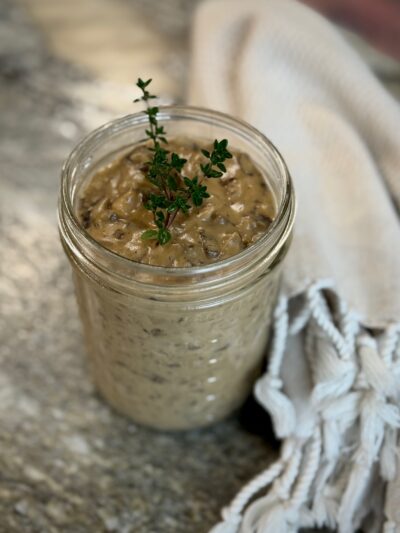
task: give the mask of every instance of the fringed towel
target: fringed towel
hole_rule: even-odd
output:
[[[304,527],[327,526],[343,533],[353,533],[361,525],[366,532],[382,531],[396,532],[394,516],[382,517],[386,482],[396,476],[396,447],[400,419],[399,404],[400,378],[400,107],[385,91],[357,55],[330,24],[308,8],[289,0],[215,0],[202,3],[194,21],[189,103],[221,110],[248,121],[269,137],[281,151],[292,174],[299,204],[293,244],[286,262],[283,291],[275,312],[274,335],[267,373],[255,384],[255,396],[272,417],[275,432],[283,441],[280,459],[250,482],[222,512],[222,522],[212,529],[213,533],[290,533]]]

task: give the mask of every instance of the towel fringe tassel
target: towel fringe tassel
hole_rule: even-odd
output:
[[[338,297],[330,280],[313,282],[304,293],[296,297],[297,306],[291,306],[292,300],[282,295],[274,311],[272,344],[267,373],[257,381],[254,391],[257,400],[271,416],[276,435],[283,440],[280,458],[248,483],[222,512],[222,521],[211,529],[211,533],[294,533],[304,527],[327,527],[337,529],[339,533],[351,533],[361,526],[366,517],[382,507],[372,503],[374,490],[395,476],[397,435],[400,424],[399,400],[400,396],[400,324],[391,324],[379,335],[373,336],[362,324],[358,316],[349,310],[345,302]],[[304,334],[304,352],[312,380],[311,411],[305,424],[303,415],[300,429],[296,424],[296,407],[285,393],[281,374],[289,338]],[[389,520],[384,525],[384,533],[394,532],[394,526]],[[382,515],[374,521],[381,524],[385,521]]]

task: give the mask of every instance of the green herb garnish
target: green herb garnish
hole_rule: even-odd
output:
[[[157,116],[159,111],[157,106],[151,106],[149,101],[158,97],[151,94],[147,89],[152,80],[143,81],[139,78],[136,85],[143,93],[141,97],[134,100],[134,102],[143,101],[147,105],[144,113],[148,116],[149,127],[146,131],[146,135],[152,142],[151,152],[152,157],[146,164],[146,178],[157,188],[157,193],[152,193],[144,199],[144,207],[153,213],[154,223],[157,229],[149,229],[143,232],[142,239],[154,239],[162,246],[171,240],[170,228],[179,212],[186,214],[194,207],[201,206],[204,199],[210,196],[207,191],[207,186],[203,184],[204,178],[220,178],[226,170],[224,163],[226,159],[232,158],[232,154],[228,150],[228,141],[224,139],[220,141],[215,140],[212,151],[201,150],[206,162],[200,165],[199,173],[192,180],[184,175],[184,166],[187,160],[161,146],[168,144],[164,127],[158,124]]]

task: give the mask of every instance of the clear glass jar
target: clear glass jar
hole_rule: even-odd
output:
[[[195,139],[227,138],[231,147],[247,153],[263,173],[276,199],[277,216],[266,234],[258,241],[237,255],[213,264],[187,268],[167,268],[141,264],[119,256],[96,243],[79,223],[76,213],[77,196],[82,183],[116,154],[144,141],[147,118],[141,113],[121,118],[95,130],[74,149],[63,167],[59,211],[59,225],[62,243],[71,263],[92,376],[99,391],[116,409],[142,424],[161,429],[186,429],[208,425],[225,417],[243,403],[261,369],[266,348],[270,321],[278,290],[282,260],[289,246],[295,208],[293,188],[285,163],[273,145],[259,132],[247,124],[220,113],[193,107],[174,106],[161,108],[158,118],[170,137],[183,135]]]

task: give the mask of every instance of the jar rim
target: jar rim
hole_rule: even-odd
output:
[[[184,105],[159,106],[158,120],[162,122],[177,118],[218,121],[218,125],[230,129],[239,130],[247,136],[268,150],[273,157],[279,168],[279,174],[282,178],[283,191],[282,198],[275,217],[268,229],[259,239],[240,252],[223,260],[212,263],[187,267],[163,266],[141,263],[122,256],[108,249],[99,243],[87,232],[79,221],[73,206],[73,199],[68,187],[69,179],[73,176],[75,167],[88,144],[96,144],[102,139],[106,139],[108,133],[116,133],[128,127],[145,125],[148,119],[143,111],[126,115],[110,121],[93,130],[78,143],[63,164],[61,175],[61,189],[59,209],[60,228],[64,226],[62,218],[65,212],[69,223],[78,236],[80,241],[89,244],[92,249],[110,260],[118,263],[124,269],[134,269],[146,275],[165,276],[169,278],[192,277],[197,275],[215,273],[228,267],[232,268],[242,263],[246,264],[251,256],[265,248],[272,251],[285,235],[289,234],[292,228],[295,212],[295,201],[292,180],[284,159],[273,143],[260,131],[245,121],[221,112],[206,108]]]

